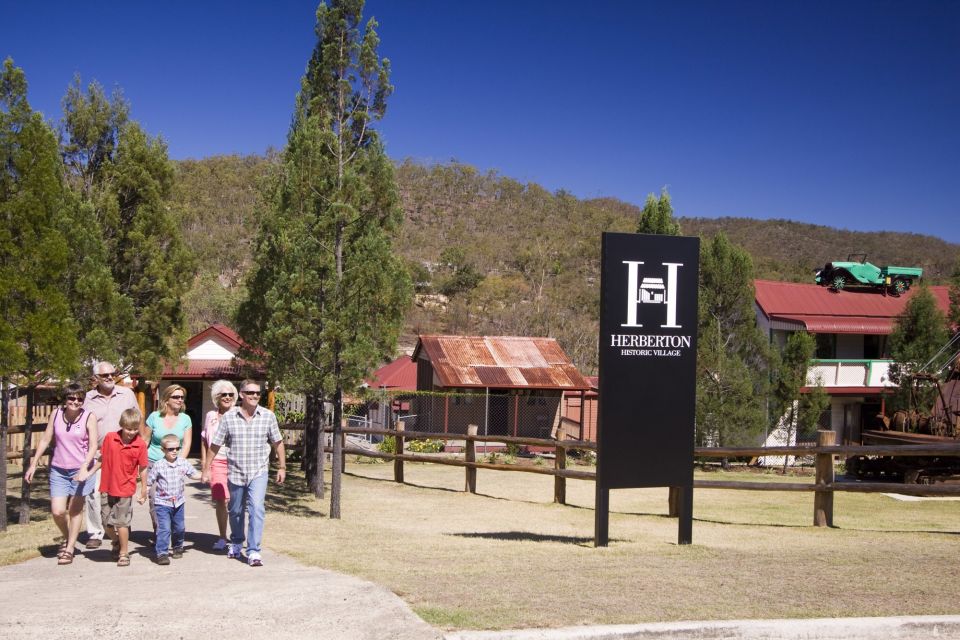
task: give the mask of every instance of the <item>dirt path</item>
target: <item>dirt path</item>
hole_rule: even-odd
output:
[[[79,553],[71,565],[58,567],[52,549],[43,557],[0,569],[0,637],[144,638],[271,638],[306,638],[427,640],[441,638],[441,634],[416,616],[403,601],[383,587],[359,579],[302,565],[283,555],[263,549],[264,567],[254,568],[210,549],[217,538],[214,514],[206,500],[207,490],[196,484],[188,489],[186,512],[187,539],[185,556],[168,566],[155,565],[148,543],[151,527],[146,506],[135,507],[130,566],[122,569],[110,560],[109,542],[99,549]]]

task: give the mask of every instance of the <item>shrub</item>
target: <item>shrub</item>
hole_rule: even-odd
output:
[[[407,449],[412,452],[421,453],[437,453],[443,451],[444,447],[443,441],[434,439],[419,439],[410,441],[407,445]]]

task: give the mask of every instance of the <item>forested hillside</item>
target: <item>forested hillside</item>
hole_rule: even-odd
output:
[[[429,332],[554,335],[584,372],[595,373],[600,235],[601,231],[634,231],[640,208],[611,198],[585,200],[458,163],[428,166],[405,160],[395,170],[407,220],[395,244],[411,270],[417,290],[416,304],[408,313],[404,346],[411,346],[417,334]],[[184,297],[191,332],[217,321],[228,323],[242,293],[243,278],[249,268],[263,189],[273,160],[259,156],[221,156],[178,163],[177,199],[186,241],[198,257],[199,270]],[[782,220],[761,221],[744,218],[680,218],[683,234],[711,236],[721,230],[753,256],[758,278],[812,281],[813,270],[830,260],[845,259],[850,252],[866,252],[873,263],[923,266],[928,282],[943,281],[949,276],[960,247],[929,236],[887,232],[857,232]]]

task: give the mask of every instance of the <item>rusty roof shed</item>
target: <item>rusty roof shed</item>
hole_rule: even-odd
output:
[[[433,374],[430,388],[481,388],[526,389],[589,390],[591,386],[575,367],[555,339],[542,337],[495,336],[451,336],[425,335],[420,337],[412,357],[415,361],[428,360]],[[423,381],[418,380],[418,388],[424,389]]]

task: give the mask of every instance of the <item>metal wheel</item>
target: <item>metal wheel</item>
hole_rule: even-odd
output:
[[[845,275],[841,273],[837,273],[832,276],[831,281],[831,288],[838,291],[844,289],[847,283],[847,280]]]
[[[894,295],[898,296],[906,292],[909,287],[908,283],[905,279],[897,278],[892,283],[890,286],[890,292]]]

